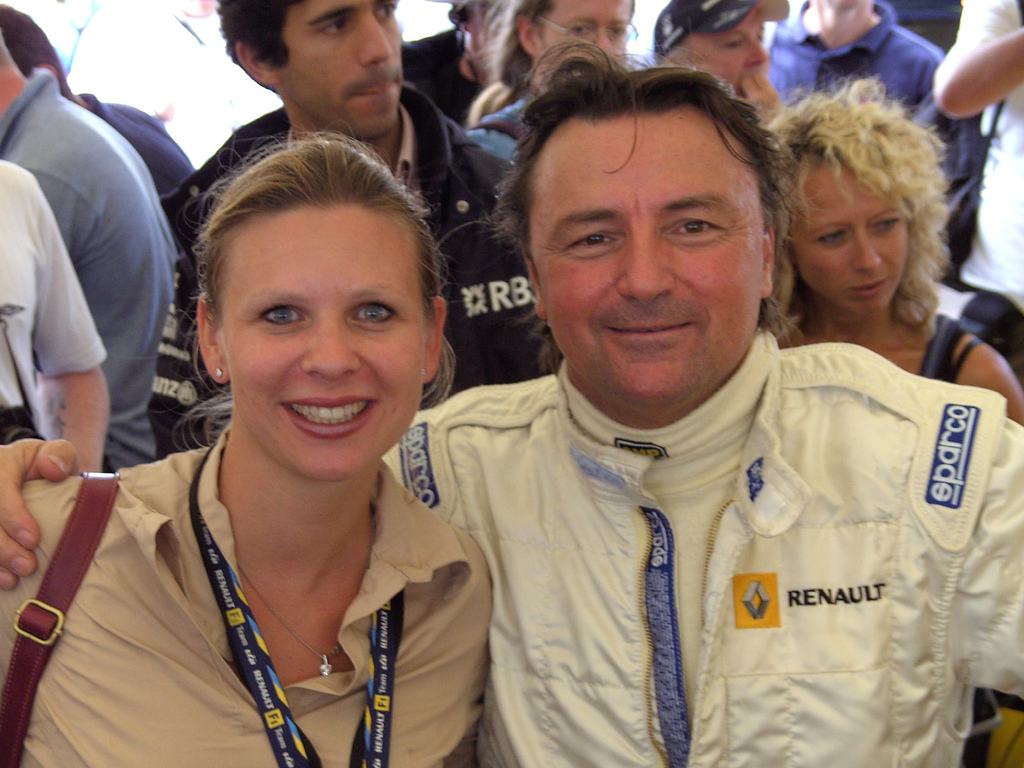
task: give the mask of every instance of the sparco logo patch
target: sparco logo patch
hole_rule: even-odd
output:
[[[779,607],[777,577],[777,573],[734,574],[733,581],[735,624],[738,629],[780,627],[782,622]]]
[[[615,438],[614,443],[615,447],[621,448],[639,454],[659,458],[668,456],[667,452],[665,448],[656,444],[639,442],[622,438]]]
[[[404,485],[423,503],[432,509],[439,503],[439,497],[430,460],[428,429],[426,423],[420,423],[409,428],[400,441],[400,459]]]
[[[951,508],[957,508],[961,505],[980,409],[966,405],[948,404],[944,409],[926,492],[926,502]]]

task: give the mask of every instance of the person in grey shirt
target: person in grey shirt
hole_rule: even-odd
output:
[[[111,126],[61,96],[52,74],[38,70],[25,79],[0,38],[0,157],[28,169],[37,179],[55,215],[108,356],[103,368],[111,393],[111,419],[105,448],[106,462],[112,469],[152,460],[154,444],[146,409],[155,369],[155,358],[172,292],[172,270],[176,249],[148,170],[136,152]]]

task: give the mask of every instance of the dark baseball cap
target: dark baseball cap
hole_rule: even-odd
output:
[[[764,21],[781,21],[787,18],[789,11],[789,0],[671,0],[658,16],[654,32],[654,45],[656,54],[664,56],[690,32],[707,33],[725,32],[736,26],[756,7],[761,6]]]

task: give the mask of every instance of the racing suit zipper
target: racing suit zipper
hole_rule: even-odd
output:
[[[646,648],[645,659],[644,689],[648,735],[658,755],[660,768],[666,768],[669,764],[667,752],[656,736],[653,687],[654,642],[647,615],[645,568],[650,558],[653,545],[653,538],[650,525],[642,509],[638,507],[637,511],[641,518],[645,535],[645,542],[638,570],[638,608]]]
[[[714,548],[717,537],[720,524],[726,510],[736,500],[730,499],[720,508],[713,519],[708,534],[704,564],[702,576],[701,599],[702,604],[706,593],[707,579]]]

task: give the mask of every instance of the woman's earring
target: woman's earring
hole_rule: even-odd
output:
[[[223,377],[224,373],[222,369],[218,367],[218,368],[215,369],[215,378],[219,379]]]

